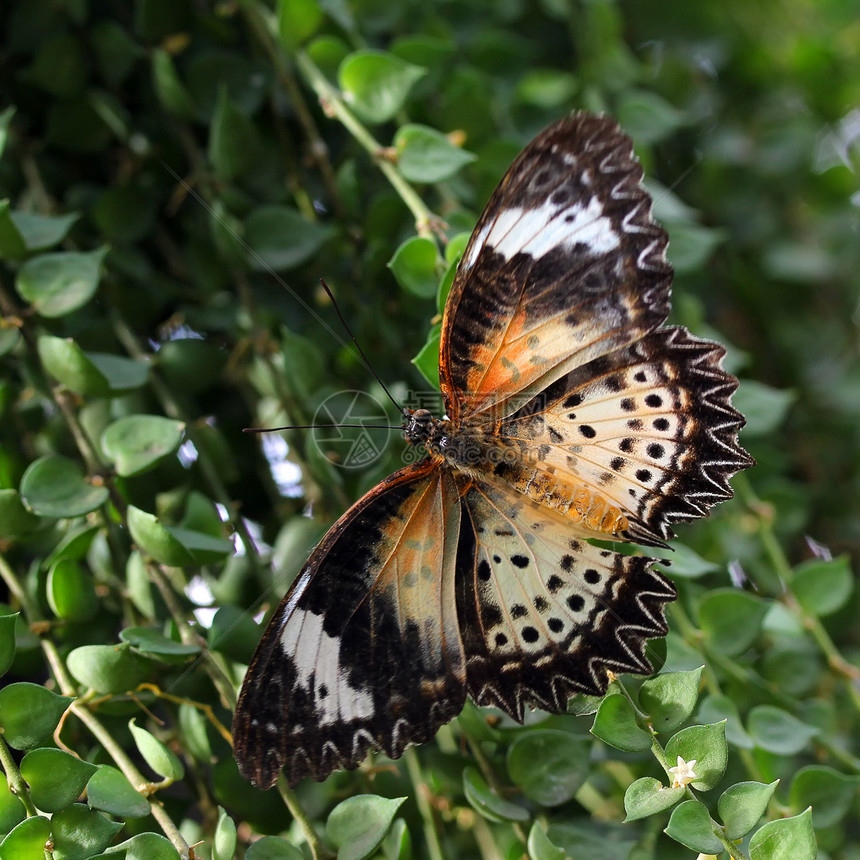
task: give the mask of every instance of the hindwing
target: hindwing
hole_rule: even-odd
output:
[[[587,487],[619,507],[631,523],[629,532],[620,536],[650,544],[673,536],[672,524],[706,515],[711,506],[732,496],[729,477],[753,462],[737,442],[737,433],[744,419],[729,403],[738,381],[720,367],[725,350],[715,343],[694,337],[685,328],[673,327],[653,332],[632,344],[572,370],[500,424],[499,433],[502,443],[511,447],[535,468]]]
[[[677,595],[671,583],[649,567],[653,559],[620,554],[588,543],[594,533],[571,524],[569,520],[502,486],[475,481],[465,493],[456,571],[458,612],[467,660],[468,693],[478,704],[495,706],[522,722],[525,706],[537,706],[552,712],[564,712],[569,696],[575,693],[604,694],[609,679],[606,671],[648,673],[653,670],[647,655],[647,638],[666,635],[664,605]]]

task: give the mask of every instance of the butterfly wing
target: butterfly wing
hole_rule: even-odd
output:
[[[646,654],[647,638],[666,635],[664,604],[677,596],[670,582],[650,568],[651,559],[618,554],[586,542],[596,534],[576,526],[567,519],[499,484],[474,481],[465,493],[456,571],[458,611],[467,658],[467,691],[478,704],[497,706],[521,722],[526,704],[554,712],[564,711],[571,693],[604,694],[608,681],[607,671],[649,673],[653,670]]]
[[[260,788],[271,787],[283,766],[291,786],[307,775],[320,781],[337,768],[354,769],[370,749],[382,750],[393,759],[400,756],[407,744],[429,741],[438,728],[458,714],[465,702],[465,662],[456,611],[454,575],[460,508],[454,479],[429,458],[394,473],[351,507],[322,539],[268,625],[246,675],[233,723],[235,752],[240,771]]]
[[[636,342],[570,371],[501,424],[499,431],[502,443],[513,447],[537,469],[589,488],[624,511],[631,528],[620,536],[651,545],[673,536],[672,524],[707,515],[709,507],[732,496],[729,478],[754,462],[738,444],[737,433],[745,420],[729,403],[738,381],[720,367],[725,350],[713,342],[696,338],[683,328],[671,327],[650,333]]]
[[[579,114],[551,125],[524,149],[494,192],[466,247],[445,308],[440,349],[440,377],[448,416],[456,422],[460,416],[492,410],[506,415],[574,367],[634,341],[663,322],[668,312],[671,269],[665,260],[666,232],[651,220],[651,200],[639,184],[643,172],[632,151],[632,143],[611,118]]]

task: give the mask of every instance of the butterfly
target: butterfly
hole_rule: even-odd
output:
[[[712,505],[731,496],[730,477],[753,463],[736,438],[745,420],[729,403],[738,381],[721,367],[725,349],[680,327],[667,327],[672,269],[666,260],[667,234],[651,217],[651,205],[630,140],[610,117],[579,113],[550,125],[525,147],[495,190],[464,251],[444,311],[438,367],[446,417],[436,419],[425,409],[403,409],[403,433],[425,456],[388,476],[343,514],[314,550],[262,636],[246,675],[233,722],[235,753],[241,773],[261,789],[272,786],[283,768],[290,786],[307,776],[320,781],[337,769],[355,769],[372,749],[397,759],[408,745],[426,742],[471,699],[522,721],[527,706],[563,713],[571,694],[604,694],[612,673],[652,673],[646,641],[666,634],[665,605],[677,596],[672,583],[652,567],[653,559],[606,549],[611,540],[663,547],[675,522],[705,516]]]

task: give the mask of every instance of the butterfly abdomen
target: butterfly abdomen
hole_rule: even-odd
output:
[[[407,436],[413,443],[424,446],[430,453],[440,457],[456,471],[470,478],[504,484],[541,506],[557,512],[574,522],[599,534],[616,535],[629,527],[629,522],[620,508],[610,502],[596,490],[559,473],[551,465],[525,460],[521,451],[500,442],[499,436],[482,423],[474,427],[456,425],[451,421],[431,418],[420,410],[411,416],[407,429]]]
[[[581,525],[601,534],[614,535],[627,529],[629,522],[620,508],[612,504],[597,491],[583,484],[563,478],[550,466],[544,466],[506,460],[495,472],[517,491],[538,504],[562,514],[576,524]]]

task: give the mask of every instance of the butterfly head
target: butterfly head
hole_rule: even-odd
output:
[[[420,408],[416,410],[404,409],[404,432],[407,439],[411,444],[420,445],[428,443],[435,435],[439,421],[433,417],[429,410]]]

